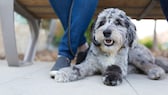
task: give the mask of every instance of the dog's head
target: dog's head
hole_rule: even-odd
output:
[[[121,10],[114,8],[110,8],[102,11],[98,16],[92,27],[92,41],[94,44],[95,45],[100,47],[104,52],[117,51],[121,49],[123,47],[132,47],[134,42],[136,38],[136,29],[135,25],[131,22],[130,18]]]

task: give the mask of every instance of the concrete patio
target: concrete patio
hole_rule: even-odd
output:
[[[67,83],[57,83],[49,77],[48,73],[53,64],[51,61],[51,63],[45,62],[36,62],[32,65],[23,67],[8,67],[7,62],[5,61],[0,61],[0,94],[3,95],[167,95],[168,91],[168,77],[162,80],[149,80],[146,76],[138,74],[134,74],[128,75],[127,80],[124,80],[122,84],[114,87],[109,86],[105,86],[102,82],[100,76],[92,76],[78,81]]]

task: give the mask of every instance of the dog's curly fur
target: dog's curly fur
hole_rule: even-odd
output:
[[[81,63],[77,65],[70,67],[63,68],[56,72],[55,73],[55,80],[58,82],[66,82],[73,81],[95,74],[96,72],[100,72],[103,76],[103,83],[107,85],[113,85],[111,86],[117,85],[121,83],[123,78],[127,76],[128,70],[128,63],[137,68],[138,68],[147,74],[150,79],[158,79],[165,75],[165,71],[160,67],[155,64],[155,58],[147,48],[137,43],[136,31],[136,27],[135,26],[131,21],[130,17],[127,16],[123,11],[116,8],[109,8],[104,10],[98,15],[98,16],[92,28],[92,42],[89,50],[85,60]]]

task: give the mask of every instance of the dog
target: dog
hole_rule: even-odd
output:
[[[91,30],[92,36],[92,41],[89,49],[85,59],[84,61],[77,65],[72,66],[63,68],[58,71],[54,73],[55,79],[58,82],[68,82],[77,80],[85,78],[86,76],[90,76],[100,72],[103,77],[102,80],[105,85],[113,86],[121,84],[123,79],[124,79],[131,70],[128,70],[130,66],[134,68],[135,67],[141,70],[146,74],[147,74],[149,78],[154,80],[159,79],[166,75],[164,69],[159,66],[155,64],[155,58],[149,50],[144,46],[138,43],[137,44],[136,28],[134,24],[132,22],[129,16],[127,16],[125,12],[119,9],[115,8],[108,8],[99,13],[96,20],[93,25]]]

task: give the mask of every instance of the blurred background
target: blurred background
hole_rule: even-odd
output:
[[[138,20],[132,19],[133,23],[136,25],[137,31],[137,35],[139,39],[139,42],[143,44],[147,47],[156,55],[161,55],[167,57],[168,57],[168,24],[166,20],[160,19],[155,20],[149,19],[144,19]],[[41,22],[42,22],[41,25],[40,33],[38,41],[36,57],[35,58],[36,61],[55,61],[55,60],[57,56],[57,47],[61,39],[62,35],[64,31],[60,22],[59,19],[54,19],[56,23],[56,29],[53,34],[52,38],[50,37],[49,36],[49,26],[51,22],[51,19],[42,19]],[[25,50],[29,42],[30,32],[29,26],[27,20],[20,15],[16,13],[14,14],[15,18],[15,27],[17,44],[19,56],[20,59],[23,59]],[[5,59],[5,55],[3,43],[2,38],[2,33],[0,28],[0,59]],[[86,32],[86,34],[85,34],[88,40],[88,44],[90,41],[90,35],[89,30],[90,32],[90,27],[91,23],[93,23],[94,20],[92,20]],[[49,43],[48,42],[49,38],[53,40]],[[156,37],[154,37],[154,30],[156,34]],[[156,39],[156,41],[153,40]]]

